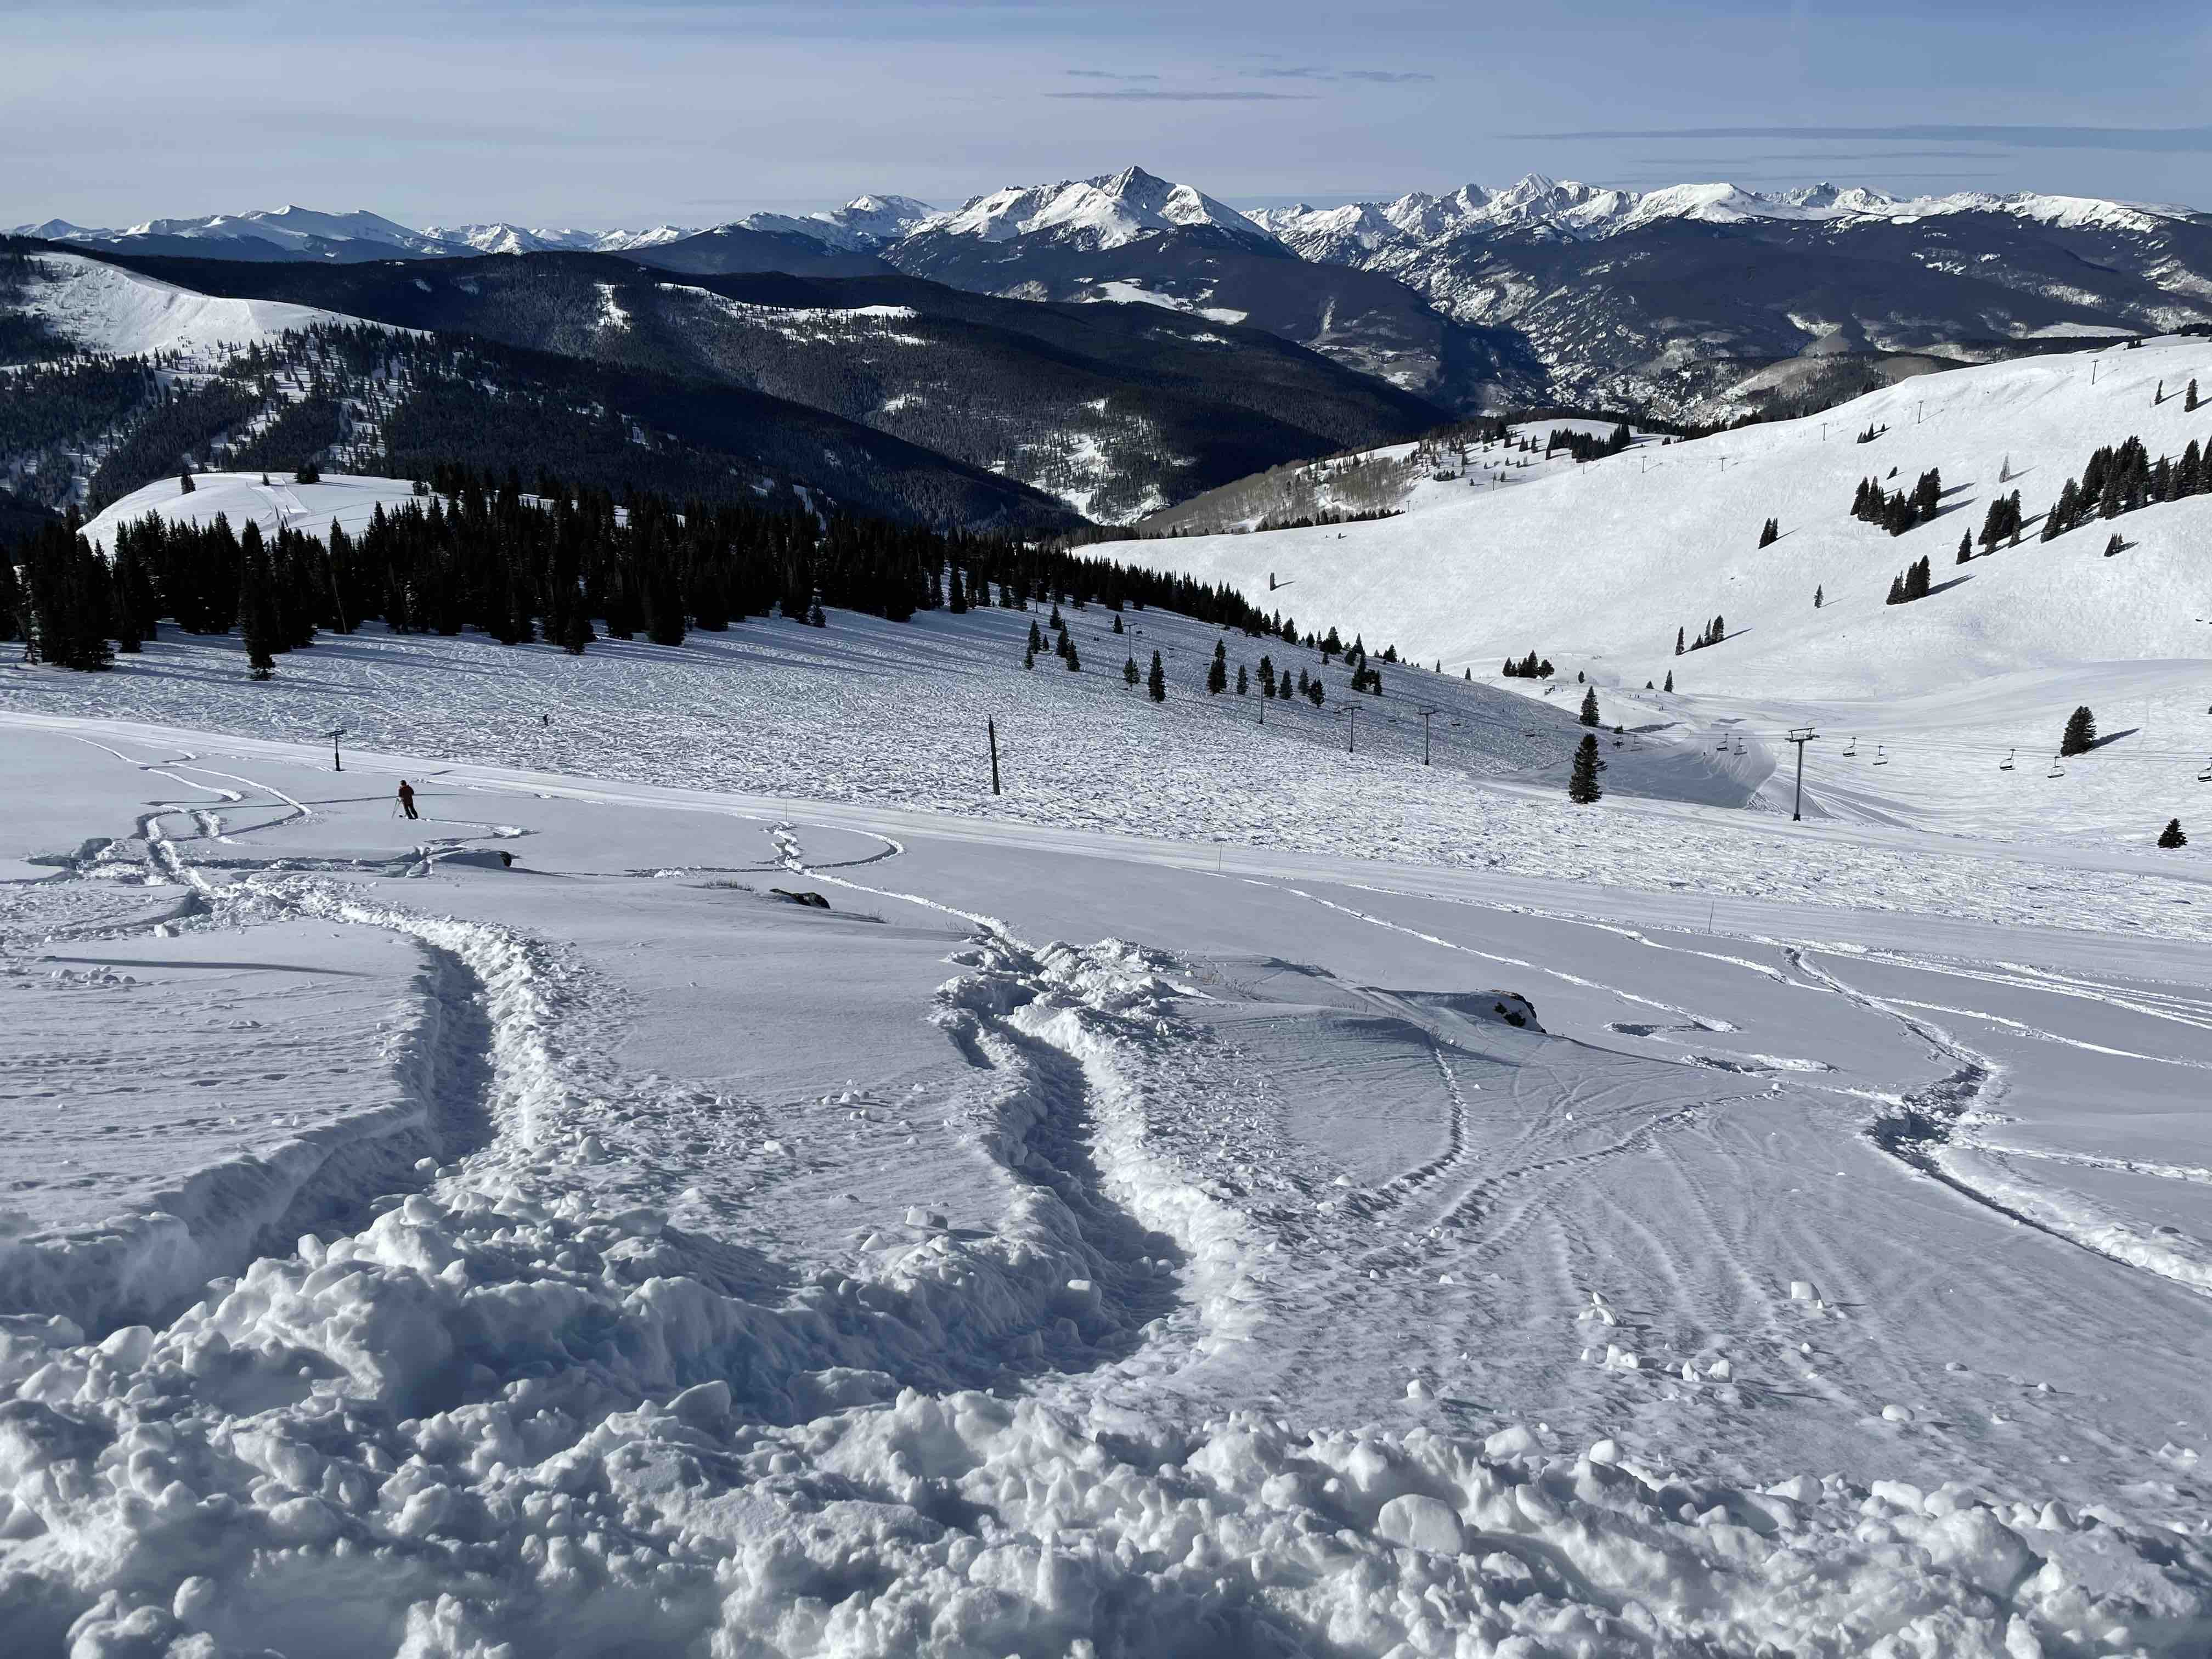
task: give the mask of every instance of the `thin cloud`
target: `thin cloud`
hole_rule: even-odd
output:
[[[1225,91],[1182,91],[1122,89],[1111,91],[1048,93],[1046,97],[1062,100],[1179,102],[1310,101],[1316,94]]]
[[[1335,70],[1310,66],[1277,68],[1261,68],[1243,71],[1253,78],[1293,79],[1324,82],[1356,82],[1384,84],[1433,82],[1437,77],[1426,72],[1360,70]]]
[[[2171,153],[2212,152],[2212,126],[2156,129],[2065,126],[1923,125],[1887,127],[1719,127],[1632,130],[1605,130],[1504,135],[1519,139],[1548,141],[1754,140],[1759,141],[1942,141],[1991,143],[2019,148],[2079,149]]]
[[[1086,69],[1071,69],[1064,72],[1073,77],[1122,82],[1157,82],[1161,78],[1155,73],[1123,73]]]

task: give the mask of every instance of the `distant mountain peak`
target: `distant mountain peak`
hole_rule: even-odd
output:
[[[1252,246],[1275,247],[1275,237],[1255,221],[1188,185],[1164,179],[1133,164],[1115,173],[1031,186],[1010,186],[973,198],[955,212],[934,216],[916,228],[932,233],[1002,240],[1037,234],[1099,248],[1110,248],[1156,232],[1209,227]]]

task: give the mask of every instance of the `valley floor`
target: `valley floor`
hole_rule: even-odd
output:
[[[2212,1641],[2204,1376],[2212,1362],[2212,966],[2202,865],[2060,837],[1954,842],[1838,815],[1812,824],[1715,806],[1689,745],[1620,751],[1626,793],[1577,812],[1558,799],[1570,717],[1387,667],[1395,744],[1345,755],[1318,721],[1178,690],[1164,709],[1098,674],[1121,644],[1084,616],[1085,674],[1005,672],[1027,617],[981,613],[816,631],[758,623],[674,653],[610,644],[589,656],[368,635],[288,656],[273,687],[243,687],[228,642],[165,641],[125,674],[0,675],[0,746],[15,802],[0,834],[0,1626],[28,1654],[779,1654],[2185,1655]],[[1421,768],[1403,710],[1434,686],[1462,724],[1455,765]],[[969,732],[998,709],[1013,793],[985,794]],[[1217,635],[1142,617],[1187,680]],[[347,725],[345,772],[307,734]],[[414,782],[422,821],[395,817],[397,776]]]

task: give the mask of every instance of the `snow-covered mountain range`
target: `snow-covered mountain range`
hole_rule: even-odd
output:
[[[18,233],[135,253],[334,263],[571,252],[609,252],[666,270],[705,275],[781,270],[813,276],[908,273],[971,291],[1029,301],[1139,302],[1265,329],[1455,410],[1551,402],[1638,406],[1658,414],[1710,420],[1811,407],[1881,381],[1905,358],[1978,361],[2033,349],[2038,340],[2146,333],[2212,322],[2212,215],[2180,206],[2033,192],[1902,198],[1868,186],[1822,183],[1769,194],[1718,181],[1637,191],[1533,174],[1502,189],[1471,184],[1443,195],[1240,212],[1193,185],[1130,167],[1088,178],[1003,187],[943,210],[911,198],[875,193],[816,214],[757,213],[706,229],[567,231],[491,222],[415,230],[376,215],[287,209],[93,231],[55,220]]]
[[[1997,195],[1977,191],[1905,199],[1866,186],[1841,186],[1825,182],[1768,195],[1727,183],[1685,184],[1640,192],[1530,174],[1503,190],[1470,184],[1443,196],[1413,191],[1389,202],[1316,208],[1302,205],[1256,211],[1249,217],[1307,258],[1350,263],[1393,244],[1426,245],[1468,230],[1576,241],[1603,240],[1666,219],[1725,225],[1751,221],[1850,225],[1872,222],[1911,222],[1969,214],[1999,215],[2058,228],[2096,228],[2150,234],[2166,223],[2212,223],[2212,216],[2184,207],[2031,192]]]

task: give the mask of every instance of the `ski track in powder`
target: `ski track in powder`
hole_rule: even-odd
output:
[[[445,863],[477,841],[514,842],[527,825],[443,818],[410,854],[275,855],[283,838],[343,809],[192,757],[106,754],[215,803],[147,802],[131,838],[88,841],[48,879],[53,904],[136,869],[185,896],[156,911],[70,924],[120,939],[315,924],[404,940],[422,964],[386,1052],[416,1111],[386,1130],[419,1158],[331,1161],[335,1188],[204,1255],[149,1313],[0,1322],[0,1390],[15,1396],[1,1449],[0,1602],[24,1562],[43,1588],[16,1630],[30,1654],[203,1659],[269,1646],[353,1659],[713,1653],[719,1658],[1409,1654],[1850,1655],[1893,1636],[1893,1651],[2020,1656],[2095,1621],[2180,1655],[2212,1600],[2128,1570],[2199,1549],[2011,1499],[1798,1476],[1764,1491],[1638,1468],[1607,1439],[1577,1451],[1548,1431],[1498,1423],[1422,1360],[1433,1427],[1316,1426],[1298,1390],[1361,1343],[1358,1299],[1435,1322],[1465,1273],[1537,1253],[1547,1278],[1495,1298],[1553,1306],[1562,1345],[1599,1333],[1655,1351],[1710,1275],[1732,1284],[1766,1353],[1784,1352],[1796,1305],[1745,1261],[1738,1218],[1675,1146],[1717,1114],[1784,1085],[1559,1040],[1556,1066],[1510,1066],[1509,1091],[1414,999],[1331,982],[1415,1054],[1442,1146],[1379,1180],[1339,1188],[1310,1160],[1262,1168],[1273,1079],[1248,1074],[1258,1051],[1184,1012],[1212,999],[1188,963],[1130,943],[1030,944],[997,916],[837,873],[907,856],[891,835],[865,856],[809,862],[799,818],[761,823],[775,849],[770,868],[961,924],[926,1017],[957,1064],[922,1098],[848,1092],[853,1118],[941,1116],[945,1145],[974,1158],[996,1212],[957,1227],[921,1204],[835,1253],[772,1258],[715,1218],[774,1216],[781,1182],[853,1178],[753,1101],[620,1061],[636,997],[585,950],[522,927],[387,902],[377,881],[481,900]],[[1711,950],[1683,953],[1882,1014],[1959,1068],[1899,1109],[1943,1130],[1995,1096],[1998,1068],[1926,1023],[1789,947],[1789,971]],[[1607,1300],[1608,1258],[1560,1201],[1632,1155],[1686,1192],[1687,1237],[1600,1197],[1668,1306]],[[1600,979],[1464,945],[1282,883],[1236,877],[1370,927],[1644,1006],[1704,1035],[1741,1028]],[[1803,1389],[1853,1413],[1879,1413],[1875,1382],[1821,1369],[1745,1384],[1753,1404]],[[1678,1090],[1657,1109],[1583,1057],[1659,1068]],[[1936,1143],[1883,1150],[1971,1197]],[[1639,1374],[1590,1364],[1591,1389],[1625,1409]],[[2198,1024],[2186,1000],[2141,993],[2141,1013]],[[2117,1548],[2121,1588],[2081,1589]],[[1292,1322],[1314,1340],[1268,1357]]]

